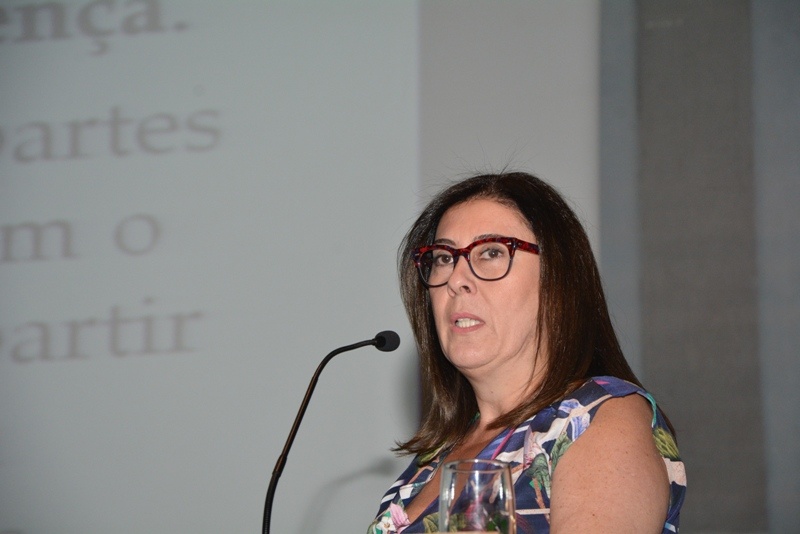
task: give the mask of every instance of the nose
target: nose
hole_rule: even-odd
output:
[[[468,258],[468,252],[460,252],[454,259],[453,271],[447,283],[448,289],[455,293],[462,291],[468,293],[474,292],[475,286],[475,276],[471,269]],[[457,261],[463,257],[463,261]]]

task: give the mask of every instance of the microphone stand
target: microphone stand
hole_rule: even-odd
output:
[[[375,338],[335,349],[324,358],[317,368],[311,380],[297,414],[286,442],[273,470],[266,497],[262,525],[262,534],[269,534],[272,506],[278,481],[284,469],[289,452],[322,370],[329,361],[338,354],[373,344],[381,351],[394,351],[399,344],[399,338],[395,332],[389,331],[380,332]]]

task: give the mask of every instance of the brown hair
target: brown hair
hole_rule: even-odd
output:
[[[539,311],[536,328],[540,342],[546,336],[547,364],[542,383],[530,399],[492,422],[491,428],[504,428],[518,425],[548,405],[562,398],[591,376],[610,375],[641,385],[623,355],[610,320],[598,270],[586,233],[575,214],[555,189],[538,178],[526,173],[513,172],[475,176],[454,184],[438,194],[427,206],[406,235],[401,245],[398,258],[401,294],[414,334],[420,360],[423,415],[419,429],[409,441],[398,444],[397,451],[410,454],[425,454],[453,444],[466,435],[478,409],[474,393],[468,381],[446,358],[439,343],[427,289],[421,282],[411,257],[415,248],[432,243],[440,220],[448,209],[471,199],[492,199],[517,210],[529,224],[541,249]]]

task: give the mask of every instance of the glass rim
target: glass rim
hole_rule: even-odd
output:
[[[478,471],[493,472],[510,469],[510,463],[501,460],[493,459],[486,459],[474,458],[472,459],[464,459],[447,461],[443,464],[443,468],[451,471],[462,472],[474,472]],[[483,467],[474,467],[479,465]]]

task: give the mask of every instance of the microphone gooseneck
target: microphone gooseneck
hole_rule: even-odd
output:
[[[336,355],[362,347],[372,345],[382,352],[390,352],[396,350],[401,342],[397,332],[387,330],[379,333],[372,339],[363,341],[335,349],[324,358],[315,371],[299,409],[286,442],[273,470],[266,497],[262,526],[262,534],[269,534],[270,530],[271,511],[278,480],[282,473],[290,450],[305,412],[322,370],[329,361]]]

